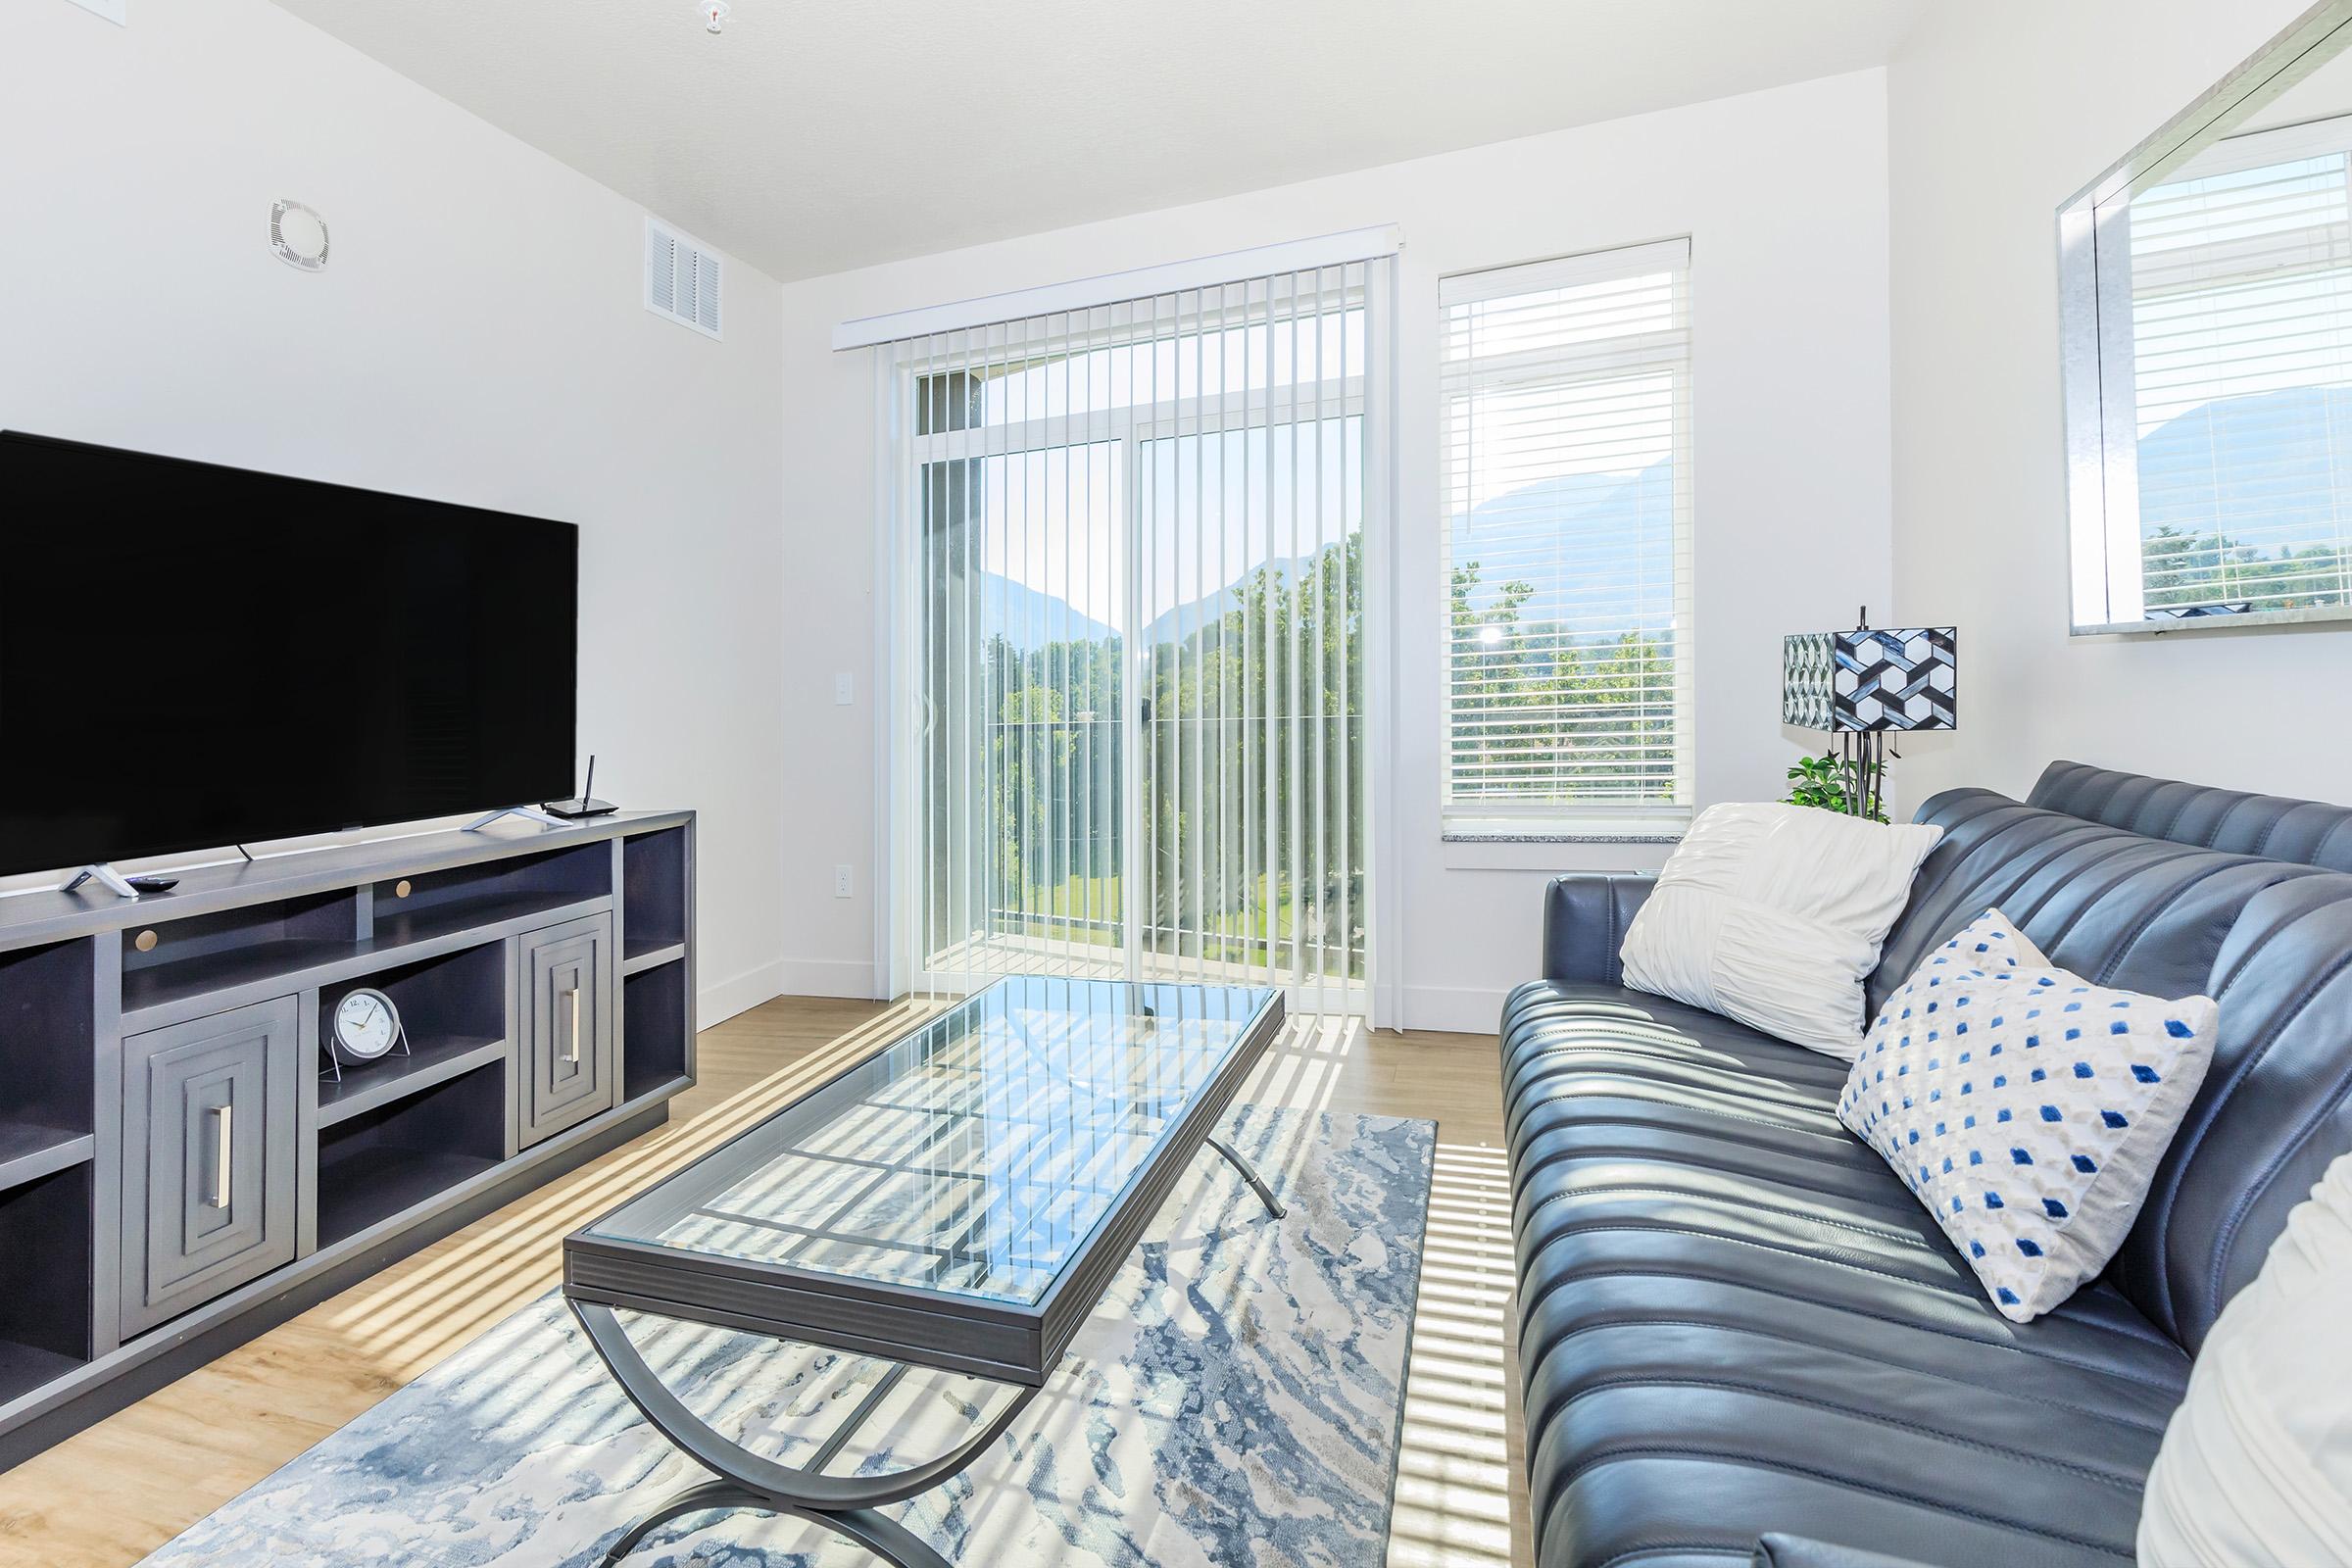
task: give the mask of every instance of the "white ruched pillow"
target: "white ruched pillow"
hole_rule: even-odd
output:
[[[2142,1568],[2309,1568],[2352,1562],[2352,1338],[2344,1324],[2352,1298],[2352,1153],[2333,1161],[2308,1199],[2291,1212],[2257,1278],[2229,1302],[2200,1348],[2183,1403],[2173,1413],[2145,1490],[2136,1555]]]
[[[1940,826],[1883,824],[1815,808],[1772,804],[1723,804],[1701,811],[1671,856],[1625,937],[1620,955],[1626,985],[1714,1011],[1848,1062],[1861,1049],[1864,978],[1874,969],[1886,935],[1904,907],[1916,869],[1942,835]]]

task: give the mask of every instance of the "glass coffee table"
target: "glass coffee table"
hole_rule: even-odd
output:
[[[1284,1211],[1262,1178],[1213,1131],[1242,1082],[1281,1028],[1285,1004],[1275,990],[1011,976],[974,995],[564,1240],[564,1295],[614,1378],[654,1428],[718,1478],[683,1491],[618,1539],[606,1559],[617,1563],[655,1527],[693,1512],[745,1507],[811,1519],[905,1568],[946,1568],[940,1554],[878,1509],[953,1478],[1006,1430],[1043,1386],[1189,1162],[1206,1146],[1234,1164],[1276,1220]],[[788,1465],[751,1451],[699,1417],[662,1382],[623,1330],[623,1309],[883,1359],[891,1367],[803,1463]],[[910,1367],[970,1375],[1004,1387],[964,1441],[927,1461],[885,1474],[832,1475],[824,1471]]]

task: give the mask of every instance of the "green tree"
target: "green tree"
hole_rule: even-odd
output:
[[[999,633],[991,639],[985,663],[993,712],[986,757],[994,918],[1027,932],[1066,940],[1103,941],[1116,920],[1115,875],[1122,836],[1115,788],[1120,769],[1119,739],[1120,639],[1057,641],[1024,652]]]
[[[2241,602],[2257,612],[2352,604],[2352,561],[2334,545],[2282,546],[2275,553],[2242,544],[2222,530],[2191,532],[2164,523],[2142,535],[2143,603],[2150,608]]]
[[[1152,655],[1152,687],[1146,731],[1144,831],[1152,868],[1146,945],[1172,956],[1330,974],[1361,975],[1364,898],[1360,868],[1364,828],[1361,540],[1354,534],[1290,567],[1262,565],[1230,590],[1217,616],[1159,640]]]
[[[1455,710],[1479,715],[1453,730],[1450,746],[1457,792],[1488,793],[1501,800],[1672,798],[1671,769],[1657,766],[1674,754],[1675,672],[1670,639],[1640,629],[1612,637],[1576,634],[1563,623],[1524,619],[1535,589],[1525,581],[1507,581],[1485,609],[1476,606],[1482,564],[1475,561],[1455,565],[1450,581],[1451,693]]]

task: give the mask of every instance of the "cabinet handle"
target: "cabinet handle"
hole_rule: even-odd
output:
[[[564,1056],[567,1064],[578,1064],[580,1056],[580,988],[574,987],[564,993],[569,1007],[569,1024]]]
[[[208,1206],[223,1210],[229,1205],[231,1182],[233,1140],[233,1103],[223,1103],[214,1107],[212,1113],[216,1121],[216,1152],[213,1188]]]

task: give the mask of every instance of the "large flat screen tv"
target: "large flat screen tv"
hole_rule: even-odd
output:
[[[561,798],[573,790],[578,530],[571,524],[0,431],[0,875],[394,823]]]

